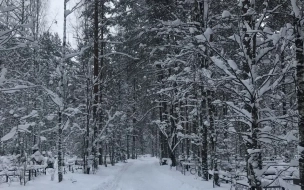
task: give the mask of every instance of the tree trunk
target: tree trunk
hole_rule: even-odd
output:
[[[60,183],[63,179],[62,162],[63,161],[62,158],[62,114],[60,110],[58,113],[58,180]]]
[[[200,130],[202,144],[201,147],[201,152],[202,164],[201,162],[202,168],[203,178],[207,181],[209,180],[208,167],[208,128],[204,123],[204,114],[203,110],[206,110],[206,101],[207,97],[203,97],[202,95],[204,94],[203,89],[203,87],[201,87],[201,96],[202,100],[201,101],[201,106],[200,118],[200,122],[201,132]]]
[[[261,152],[259,151],[258,138],[258,121],[259,113],[257,103],[257,99],[256,95],[252,95],[250,104],[247,103],[245,108],[250,114],[251,112],[252,122],[249,130],[251,135],[247,135],[251,142],[247,141],[246,145],[247,151],[247,171],[248,181],[251,188],[255,188],[258,190],[262,190],[261,182],[255,172],[257,170],[262,170]],[[243,43],[245,48],[245,52],[246,57],[243,64],[244,70],[244,74],[243,79],[249,79],[248,73],[252,70],[249,68],[256,64],[255,59],[256,61],[256,34],[249,33],[247,30],[247,24],[250,28],[255,29],[255,19],[253,15],[247,13],[251,8],[255,8],[255,2],[247,0],[242,2],[243,4],[242,8],[243,14],[247,14],[243,20],[244,24],[242,29],[244,34]],[[252,84],[256,83],[255,82],[253,76],[251,76]],[[250,154],[249,150],[253,151]]]
[[[173,168],[174,167],[177,165],[176,161],[176,157],[174,151],[171,151],[170,156],[172,163],[171,162]]]
[[[133,132],[132,139],[132,159],[135,159],[136,155],[135,157],[136,152],[134,151],[136,151],[135,147],[136,141],[135,133]],[[134,131],[134,129],[132,130]]]
[[[215,109],[213,104],[212,103],[212,97],[214,97],[214,92],[209,90],[207,90],[207,99],[208,115],[209,119],[210,141],[210,145],[212,157],[211,163],[214,175],[213,177],[214,181],[214,185],[220,186],[219,185],[219,171],[217,167],[217,156],[216,147],[217,135],[215,127],[214,119],[214,115]]]
[[[104,60],[103,56],[104,54],[104,50],[105,42],[103,42],[104,38],[104,18],[104,1],[101,1],[101,9],[100,13],[101,17],[101,21],[102,26],[100,29],[100,41],[101,39],[100,48],[100,53],[101,57],[99,58],[100,60],[100,75],[99,79],[100,83],[99,90],[99,99],[100,107],[99,116],[100,114],[99,121],[99,131],[103,130],[102,129],[103,114],[102,109],[102,82],[103,76],[102,69],[104,64]],[[102,143],[100,140],[99,145],[99,164],[102,165],[102,151],[103,151],[101,147],[102,147]],[[98,24],[97,25],[98,27]]]
[[[65,71],[66,73],[64,66],[65,62],[66,50],[66,19],[68,15],[64,14],[63,30],[63,37],[62,54],[60,66],[59,71],[60,69],[60,79],[58,89],[59,87],[59,96],[61,99],[63,104],[64,95],[64,91],[65,75]],[[63,166],[62,153],[62,128],[62,112],[64,108],[64,106],[62,105],[57,105],[59,106],[58,119],[58,180],[60,183],[63,179],[62,166]],[[65,0],[64,3],[64,13],[66,12],[67,1]]]
[[[170,156],[172,163],[172,167],[175,167],[176,165],[175,150],[175,146],[177,142],[177,138],[176,133],[177,135],[176,129],[177,131],[176,126],[176,122],[174,118],[177,118],[176,110],[175,112],[176,107],[172,101],[171,106],[170,112],[171,118],[170,116],[171,130],[171,136],[172,140],[170,146],[169,144],[170,148]]]
[[[130,155],[129,144],[129,136],[130,136],[128,132],[127,137],[127,159],[130,159]]]
[[[99,38],[98,33],[99,35],[98,20],[99,17],[98,12],[99,9],[98,4],[99,0],[95,0],[94,11],[94,92],[93,90],[94,98],[93,109],[94,129],[93,148],[94,159],[93,162],[93,166],[96,170],[98,168],[97,159],[97,148],[98,142],[97,138],[98,134],[98,113],[99,93],[98,89],[99,85],[98,74],[99,76],[99,70],[98,59],[99,49],[98,44]]]
[[[132,159],[135,159],[136,158],[135,154],[136,156],[136,135],[135,137],[136,133],[135,129],[136,121],[135,117],[136,107],[136,80],[134,77],[133,82],[133,102],[134,100],[133,105],[133,112],[132,116],[133,114],[132,123],[133,127],[132,134],[133,135],[132,140]]]
[[[295,17],[295,28],[296,36],[295,43],[296,47],[297,75],[297,82],[298,88],[297,93],[298,105],[299,121],[298,119],[299,137],[299,149],[300,153],[299,166],[299,170],[301,189],[304,190],[304,65],[303,44],[303,38],[300,33],[302,27],[300,23],[300,18]]]
[[[86,104],[87,113],[86,118],[86,129],[85,146],[85,152],[84,169],[84,173],[89,174],[87,171],[88,165],[89,150],[89,146],[90,130],[90,112],[89,95],[89,88],[90,82],[89,84],[90,79],[88,77],[87,80],[87,84],[86,88],[87,92],[86,93],[87,97]]]
[[[100,143],[99,147],[100,145],[99,150],[99,165],[102,165],[103,163],[103,148],[102,147],[103,145],[101,141]]]
[[[108,146],[106,142],[105,146],[105,150],[104,159],[104,164],[106,168],[107,166],[107,158],[108,150]]]

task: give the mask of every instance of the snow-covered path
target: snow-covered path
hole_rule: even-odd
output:
[[[184,176],[179,172],[174,169],[170,170],[169,166],[160,166],[157,158],[140,158],[136,160],[129,160],[129,162],[123,166],[119,172],[115,175],[114,179],[103,184],[96,190],[209,190],[214,189],[211,182],[207,182],[197,179],[192,175],[188,175]],[[230,189],[230,185],[223,184],[222,187],[217,187],[216,190]]]
[[[44,176],[40,176],[29,182],[24,186],[20,186],[18,182],[15,182],[9,185],[7,184],[0,184],[0,189],[9,190],[65,190],[69,189],[74,190],[209,190],[213,189],[211,182],[207,182],[197,179],[192,175],[183,175],[174,169],[170,170],[169,166],[160,166],[157,158],[144,157],[136,160],[129,160],[128,163],[119,163],[114,166],[107,166],[109,167],[100,166],[100,169],[96,175],[89,175],[78,173],[69,173],[64,175],[64,181],[60,183],[56,181],[51,181],[49,175]],[[216,190],[229,189],[230,185],[222,184],[222,187],[217,187]]]
[[[167,173],[163,173],[162,169],[159,165],[156,159],[146,158],[128,162],[127,163],[111,183],[111,185],[101,188],[101,190],[190,190],[194,189],[197,190],[197,188],[174,177],[174,175],[170,175]]]

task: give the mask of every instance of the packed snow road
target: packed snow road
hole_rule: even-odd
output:
[[[101,184],[97,190],[214,190],[213,186],[212,181],[207,182],[196,178],[195,176],[188,173],[185,175],[182,174],[174,168],[170,170],[170,166],[160,166],[158,158],[144,157],[136,160],[129,160],[127,164],[123,165],[111,181]],[[230,189],[230,184],[221,184],[221,187],[217,187],[216,190],[225,190]]]
[[[164,172],[164,169],[168,170],[168,167],[162,168],[159,164],[157,159],[150,158],[143,158],[136,160],[132,160],[124,166],[122,168],[120,172],[115,176],[114,180],[110,182],[99,190],[190,190],[194,189],[197,190],[198,188],[182,181],[175,177],[174,173],[180,175],[177,171],[172,171]]]

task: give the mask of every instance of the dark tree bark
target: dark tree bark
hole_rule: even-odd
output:
[[[212,157],[211,168],[212,168],[214,172],[214,177],[213,175],[214,181],[214,185],[220,186],[219,185],[219,171],[217,165],[217,158],[216,145],[217,137],[214,120],[215,107],[214,106],[212,103],[212,100],[214,96],[214,92],[210,90],[207,90],[207,100],[208,114],[209,120],[210,142],[210,146]]]
[[[99,93],[98,89],[99,85],[99,76],[98,78],[99,72],[99,42],[98,44],[99,38],[99,29],[98,25],[99,19],[99,3],[98,5],[99,0],[95,0],[94,9],[94,74],[94,87],[93,92],[94,98],[93,109],[94,129],[93,148],[93,152],[94,156],[93,167],[96,168],[98,167],[97,160],[97,147],[98,141],[97,143],[98,129],[98,120],[99,122],[98,115],[99,97]]]
[[[132,159],[136,159],[136,132],[135,128],[136,122],[135,114],[136,110],[136,78],[134,78],[133,81],[133,112],[132,116],[133,114],[132,123],[133,127],[132,128]]]
[[[299,169],[301,189],[304,190],[304,138],[304,68],[303,41],[304,43],[303,38],[300,33],[302,32],[301,30],[302,26],[300,21],[301,19],[295,16],[294,20],[295,26],[294,25],[296,37],[295,41],[296,49],[296,55],[297,67],[296,65],[297,73],[297,82],[298,88],[297,92],[298,106],[299,120],[298,118],[299,138],[299,147],[301,147],[300,154],[299,165]]]
[[[63,175],[62,166],[63,165],[62,160],[63,162],[62,157],[62,114],[60,110],[58,113],[58,180],[60,183],[63,179]]]
[[[100,10],[101,25],[100,32],[100,41],[101,39],[100,48],[100,53],[101,57],[99,58],[100,60],[100,71],[99,75],[100,75],[99,79],[100,83],[99,90],[99,111],[99,131],[103,130],[102,129],[103,114],[102,109],[102,84],[101,82],[103,78],[103,74],[102,70],[104,65],[104,57],[103,59],[105,43],[104,40],[104,25],[105,21],[104,10],[104,1],[101,1]],[[102,151],[103,153],[102,147],[102,143],[100,140],[99,145],[99,163],[101,166],[103,162],[102,159]]]
[[[177,131],[176,126],[176,122],[174,118],[177,118],[177,115],[175,109],[176,111],[176,107],[173,102],[170,110],[171,118],[170,116],[171,130],[171,135],[172,141],[170,145],[169,144],[170,148],[170,156],[172,163],[171,162],[172,167],[175,167],[176,165],[175,148],[175,146],[177,142],[176,129]]]

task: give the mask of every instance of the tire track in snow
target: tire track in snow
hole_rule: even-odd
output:
[[[134,163],[130,162],[126,164],[121,168],[123,169],[119,170],[118,175],[115,176],[113,180],[108,181],[101,184],[94,190],[120,190],[116,188],[118,188],[118,186],[119,182],[124,173],[126,172],[131,165],[134,165],[132,164]]]
[[[112,182],[112,186],[108,189],[103,189],[106,190],[120,190],[116,188],[118,188],[118,186],[119,182],[124,173],[126,172],[131,165],[133,165],[133,163],[131,162],[129,163],[124,167],[122,169],[117,176],[116,176]]]

